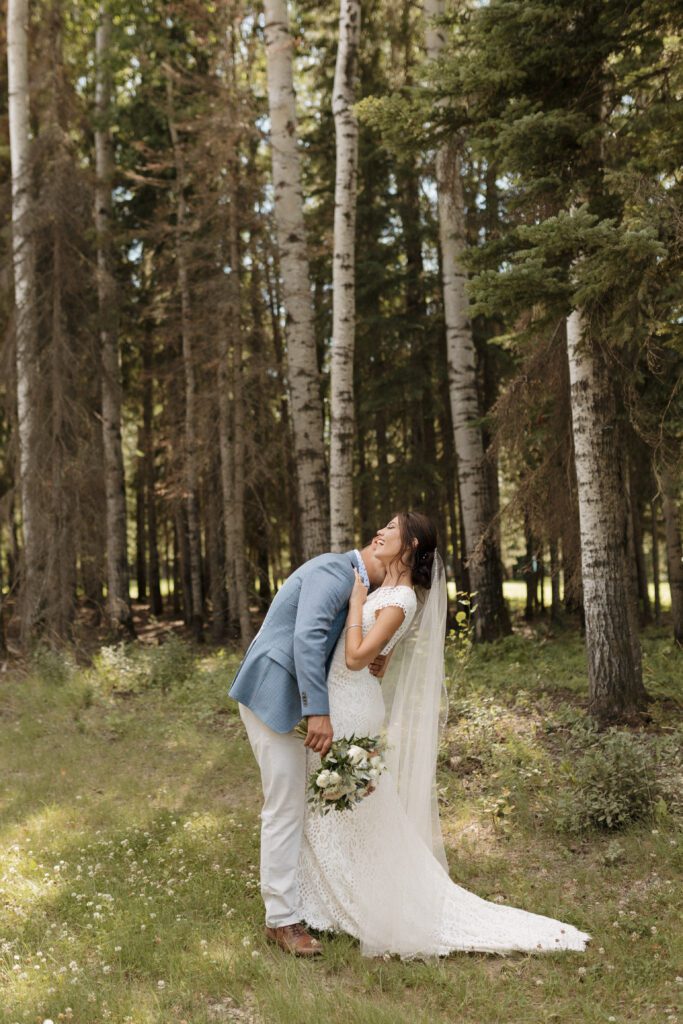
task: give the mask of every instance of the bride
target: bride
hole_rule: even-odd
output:
[[[447,603],[445,574],[431,520],[419,513],[407,512],[396,515],[375,537],[374,554],[386,567],[385,583],[369,595],[357,572],[344,630],[335,648],[327,679],[331,719],[335,736],[373,736],[387,729],[387,770],[377,779],[375,791],[351,810],[330,812],[323,816],[307,808],[297,876],[303,919],[313,929],[345,932],[359,939],[363,956],[397,954],[404,959],[444,955],[456,950],[507,953],[513,951],[583,950],[591,936],[570,924],[518,908],[490,902],[459,886],[449,878],[439,820],[436,791],[436,767],[444,673],[444,641]],[[367,669],[379,653],[388,655],[398,643],[382,683]],[[320,767],[320,755],[307,748],[307,774]]]

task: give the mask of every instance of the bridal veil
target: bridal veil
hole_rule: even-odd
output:
[[[379,785],[395,785],[409,828],[418,834],[425,847],[425,857],[434,856],[447,878],[448,870],[439,816],[436,769],[439,746],[447,715],[448,701],[445,685],[444,649],[447,609],[446,575],[442,559],[436,550],[432,566],[430,589],[416,588],[418,605],[411,627],[396,647],[382,683],[382,690],[386,711],[385,724],[389,746],[385,757],[391,778],[380,778]],[[407,958],[433,954],[434,942],[443,910],[443,884],[436,884],[434,871],[425,871],[422,879],[414,878],[415,886],[420,892],[420,901],[402,899],[401,884],[405,884],[406,875],[402,859],[408,856],[408,848],[391,850],[386,862],[387,881],[395,877],[394,897],[379,908],[368,891],[368,904],[375,910],[364,925],[361,946],[364,955],[374,955],[390,948]],[[440,883],[445,879],[437,872]],[[368,811],[373,803],[369,797]]]

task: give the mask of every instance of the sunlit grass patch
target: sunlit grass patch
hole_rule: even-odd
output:
[[[672,818],[611,833],[558,834],[551,820],[560,760],[588,741],[582,732],[580,639],[560,634],[556,642],[517,638],[476,650],[454,680],[447,740],[439,768],[443,820],[452,878],[483,897],[569,920],[593,934],[594,943],[585,954],[517,955],[456,954],[435,964],[366,960],[348,936],[323,936],[325,954],[316,964],[294,960],[265,942],[258,879],[260,793],[258,771],[228,688],[236,657],[184,647],[175,678],[168,652],[124,647],[106,669],[46,659],[2,681],[0,710],[7,740],[0,750],[4,786],[0,816],[0,1023],[71,1020],[80,1024],[207,1024],[218,1021],[354,1024],[358,1022],[495,1024],[499,1022],[662,1021],[681,990],[676,978],[682,954],[675,896],[682,868],[679,825]],[[659,637],[646,640],[652,673],[667,669]]]

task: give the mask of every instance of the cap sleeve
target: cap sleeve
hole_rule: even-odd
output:
[[[417,605],[417,601],[414,590],[408,587],[395,587],[381,588],[377,593],[377,598],[374,604],[375,614],[385,607],[400,607],[404,613],[404,620],[380,653],[384,655],[388,654],[409,628],[415,613]],[[380,593],[384,588],[387,593]]]

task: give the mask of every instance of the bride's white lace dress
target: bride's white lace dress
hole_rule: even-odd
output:
[[[302,917],[314,929],[345,932],[362,940],[364,951],[374,955],[397,953],[403,957],[441,955],[457,950],[505,953],[519,951],[583,950],[592,936],[567,923],[521,909],[488,901],[454,883],[412,825],[404,810],[391,774],[387,771],[379,778],[376,791],[350,811],[319,815],[307,808],[298,872]],[[352,671],[346,668],[343,632],[335,649],[328,677],[330,713],[336,738],[342,735],[375,735],[381,731],[385,715],[381,685],[367,669]],[[378,609],[396,604],[404,609],[405,619],[383,653],[387,653],[408,629],[416,609],[416,596],[411,587],[381,587],[368,596],[363,612],[363,635],[368,634]],[[320,765],[319,755],[307,750],[307,774]]]

